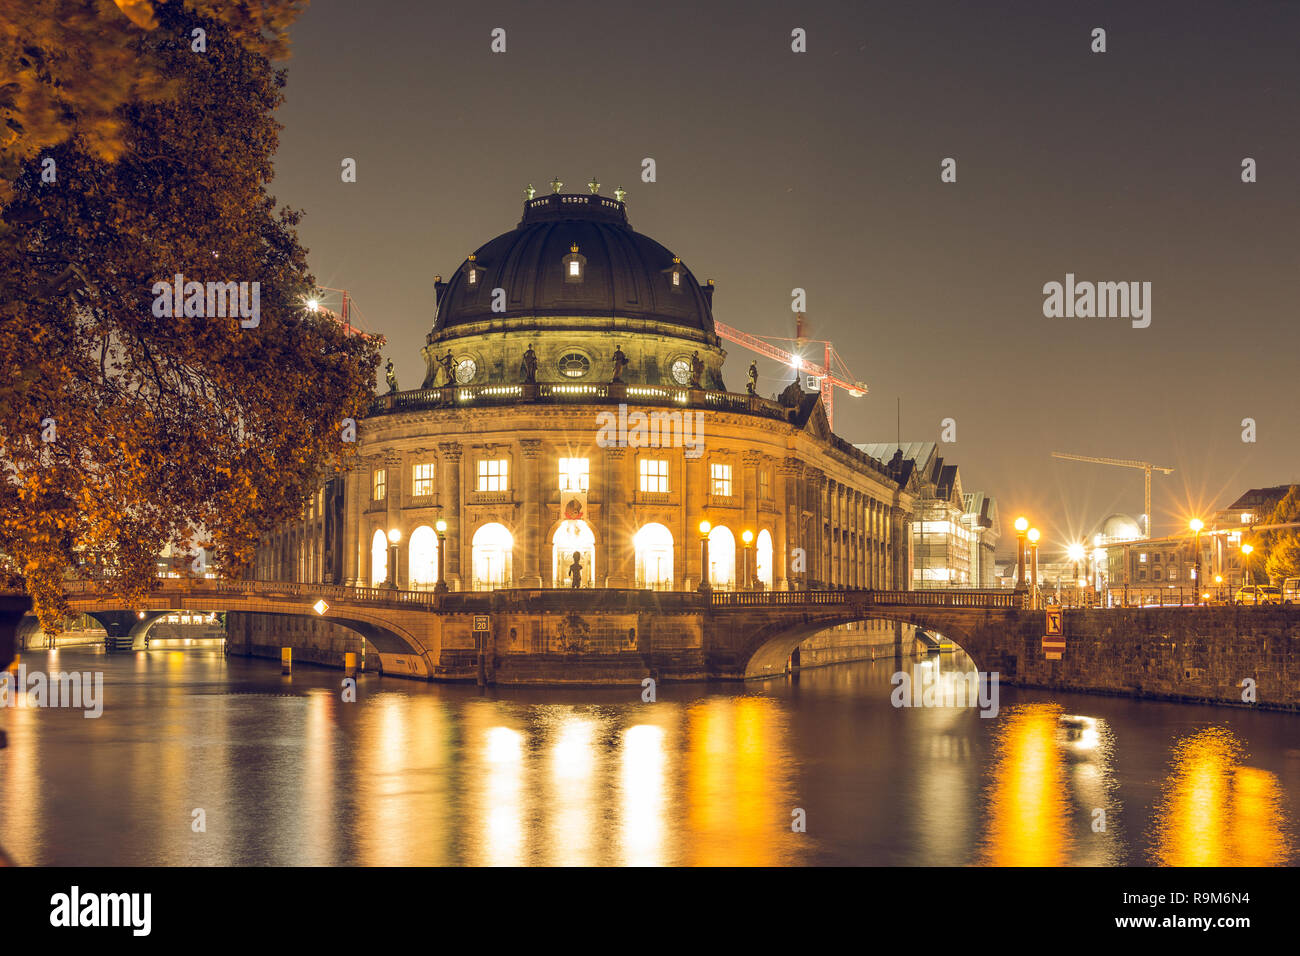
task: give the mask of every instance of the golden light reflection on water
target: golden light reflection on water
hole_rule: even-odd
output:
[[[682,837],[690,853],[687,862],[698,865],[774,865],[787,862],[796,851],[790,833],[791,812],[797,805],[788,785],[795,761],[787,746],[785,729],[776,702],[762,697],[713,698],[693,704],[687,711],[686,824],[689,832]]]
[[[1067,794],[1065,764],[1057,739],[1061,707],[1049,704],[1035,704],[1008,709],[996,734],[996,754],[990,773],[992,778],[987,809],[987,831],[982,846],[982,863],[1000,866],[1059,866],[1069,863],[1073,840],[1070,832],[1071,808]]]
[[[1212,727],[1180,739],[1174,746],[1171,767],[1155,817],[1155,862],[1168,866],[1275,866],[1285,864],[1290,854],[1282,790],[1274,773],[1244,766],[1245,749],[1235,734],[1223,727]]]
[[[665,749],[665,732],[662,727],[648,724],[637,724],[624,731],[621,759],[621,794],[622,798],[621,833],[622,864],[633,866],[661,865],[665,863],[664,846],[666,832],[667,778],[668,761]]]

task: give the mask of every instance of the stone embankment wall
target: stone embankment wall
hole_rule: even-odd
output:
[[[1013,637],[1021,646],[1013,679],[1017,685],[1300,711],[1300,606],[1201,608],[1155,608],[1064,611],[1064,628],[1067,647],[1062,661],[1047,661],[1041,651],[1042,612],[1026,612]],[[1253,681],[1255,701],[1243,700],[1250,685]]]

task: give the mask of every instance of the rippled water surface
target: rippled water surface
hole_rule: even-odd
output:
[[[104,714],[85,720],[80,711],[4,707],[0,712],[11,746],[0,754],[0,842],[20,864],[696,864],[1295,865],[1300,797],[1300,716],[1001,688],[999,713],[989,720],[968,708],[894,708],[890,702],[895,659],[807,670],[795,678],[745,685],[660,684],[656,703],[643,703],[640,690],[490,690],[364,676],[354,704],[342,701],[339,672],[301,666],[287,679],[274,662],[225,659],[217,648],[115,654],[67,649],[56,652],[54,670],[104,671]],[[46,651],[23,656],[32,671],[52,666]],[[958,663],[948,657],[922,666],[953,674]],[[799,810],[807,832],[791,831]],[[199,809],[207,831],[194,832]]]

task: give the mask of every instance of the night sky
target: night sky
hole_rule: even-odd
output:
[[[443,4],[315,0],[295,27],[274,195],[307,214],[300,233],[319,283],[351,290],[369,328],[385,335],[402,387],[418,386],[425,370],[418,351],[433,320],[432,276],[448,276],[474,248],[516,225],[529,181],[544,195],[556,174],[575,193],[595,174],[605,196],[624,185],[632,227],[671,248],[699,278],[716,280],[715,318],[762,336],[793,336],[790,289],[804,287],[813,337],[830,339],[871,392],[861,400],[836,392],[836,431],[852,442],[894,441],[900,397],[903,441],[938,441],[943,418],[956,419],[958,440],[943,453],[960,466],[965,490],[996,495],[1004,522],[1003,553],[1015,548],[1010,522],[1023,511],[1043,530],[1045,559],[1114,511],[1142,511],[1141,471],[1051,460],[1050,451],[1148,460],[1177,470],[1152,479],[1156,534],[1172,533],[1250,487],[1300,481],[1297,292],[1300,255],[1300,3],[1050,3],[847,3]],[[1152,323],[1144,330],[1121,318],[1044,318],[1042,286],[1070,273],[1081,280],[1152,282]],[[742,392],[750,353],[729,345],[727,387]],[[760,393],[770,396],[788,381],[789,371],[760,359]],[[489,52],[492,28],[507,30],[507,53]],[[807,30],[808,53],[790,52],[792,28]],[[340,182],[342,158],[357,159],[358,182]],[[1241,183],[1243,157],[1258,161],[1258,183]],[[939,181],[943,158],[957,159],[957,183]],[[656,159],[658,182],[640,182],[642,158]],[[1093,27],[1106,29],[1107,53],[1091,53]],[[1257,421],[1258,442],[1240,440],[1245,417]]]

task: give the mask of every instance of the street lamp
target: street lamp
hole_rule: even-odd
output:
[[[1016,519],[1014,523],[1018,538],[1018,555],[1016,589],[1022,591],[1025,587],[1025,535],[1029,525],[1028,520],[1022,516]]]
[[[1030,552],[1031,572],[1030,579],[1034,585],[1035,590],[1039,585],[1039,539],[1041,536],[1038,528],[1030,528]]]
[[[742,585],[744,590],[751,590],[750,565],[751,546],[754,538],[754,533],[750,530],[746,529],[742,534],[742,539],[744,546],[742,554],[744,564]]]
[[[1079,587],[1082,587],[1083,579],[1080,568],[1080,564],[1085,558],[1085,551],[1084,546],[1080,543],[1071,543],[1067,549],[1067,555],[1073,564],[1074,574],[1074,580]]]
[[[702,520],[699,525],[699,530],[701,537],[701,579],[698,591],[703,592],[708,592],[712,590],[709,578],[709,534],[711,527],[709,520]]]
[[[387,532],[387,538],[390,543],[388,577],[387,586],[391,589],[398,589],[397,578],[398,544],[401,538],[401,533],[399,529],[393,528]]]
[[[1201,602],[1200,594],[1201,582],[1200,572],[1201,568],[1201,556],[1199,546],[1199,535],[1204,526],[1203,520],[1194,517],[1190,523],[1190,527],[1194,534],[1194,576],[1195,588],[1194,603],[1199,606]]]
[[[1250,582],[1247,576],[1248,572],[1247,569],[1249,557],[1254,550],[1252,545],[1244,543],[1240,546],[1243,557],[1242,563],[1243,577],[1243,587],[1247,586]]]
[[[438,579],[434,589],[435,593],[447,593],[449,589],[445,579],[444,569],[445,547],[445,541],[447,522],[440,518],[435,523],[437,546],[437,553]]]

